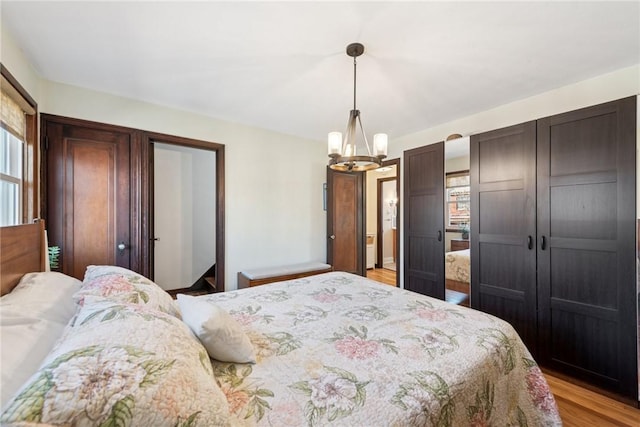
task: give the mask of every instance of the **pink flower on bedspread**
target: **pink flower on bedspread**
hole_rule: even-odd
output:
[[[188,418],[189,414],[182,413],[189,406],[184,403],[184,390],[189,390],[192,386],[189,378],[180,376],[173,376],[170,381],[164,381],[162,387],[159,387],[157,392],[153,398],[155,410],[162,415],[163,419],[176,419],[180,417]]]
[[[244,313],[233,313],[232,317],[239,323],[244,326],[247,326],[260,319],[260,317],[258,316],[248,314]]]
[[[434,321],[441,321],[445,320],[449,317],[449,313],[443,309],[431,309],[424,307],[422,307],[415,310],[418,317],[429,320]]]
[[[249,397],[248,393],[244,390],[235,390],[225,383],[221,388],[226,397],[229,405],[229,409],[230,413],[235,414],[239,413],[249,402]]]
[[[131,291],[135,290],[134,286],[121,276],[115,275],[105,275],[97,278],[84,285],[83,290],[90,289],[100,289],[102,297]]]
[[[335,342],[336,350],[343,355],[351,359],[363,360],[368,358],[377,356],[380,348],[380,343],[373,341],[363,339],[359,337],[347,336],[346,337]]]
[[[328,293],[318,293],[313,296],[313,300],[314,299],[320,302],[327,303],[334,302],[340,299],[340,295]]]
[[[555,410],[555,401],[541,370],[537,366],[533,366],[530,370],[526,377],[527,387],[529,393],[535,405],[546,412],[550,412]]]

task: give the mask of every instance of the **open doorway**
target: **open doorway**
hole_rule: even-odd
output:
[[[366,254],[367,276],[372,279],[389,285],[398,286],[399,268],[399,226],[400,180],[399,176],[400,162],[398,158],[384,162],[381,168],[366,172],[367,183],[366,206],[366,239],[367,243]]]
[[[197,293],[223,292],[224,286],[224,145],[160,134],[148,133],[147,138],[149,157],[149,258],[149,274],[155,282],[170,293],[184,292]]]
[[[166,291],[196,286],[204,289],[205,284],[199,282],[213,276],[216,260],[214,237],[216,232],[215,223],[215,152],[177,145],[155,142],[153,146],[154,202],[153,210],[154,220],[154,281]]]

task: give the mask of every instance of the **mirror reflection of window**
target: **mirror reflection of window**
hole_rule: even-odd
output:
[[[467,227],[470,221],[470,172],[466,170],[446,174],[446,199],[447,207],[446,214],[447,228],[457,229],[461,230]]]

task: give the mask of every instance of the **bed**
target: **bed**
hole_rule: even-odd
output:
[[[69,424],[74,425],[141,425],[170,426],[221,425],[310,426],[504,425],[537,426],[561,425],[555,402],[543,375],[512,327],[492,316],[342,272],[335,272],[240,290],[196,297],[180,296],[176,302],[148,279],[115,266],[90,266],[81,284],[55,273],[28,273],[12,292],[0,299],[0,314],[21,308],[17,296],[29,289],[31,300],[45,288],[56,289],[56,316],[60,305],[71,307],[68,320],[48,350],[39,349],[41,360],[29,367],[17,365],[27,379],[9,396],[3,396],[1,421],[3,425]],[[2,352],[15,352],[13,346],[2,345]],[[44,314],[54,318],[50,303]]]
[[[460,304],[469,307],[470,283],[470,249],[465,249],[463,250],[447,252],[445,255],[445,288],[450,291],[464,295],[464,297],[460,299]]]

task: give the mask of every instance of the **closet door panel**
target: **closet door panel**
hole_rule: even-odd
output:
[[[506,320],[515,328],[533,354],[536,349],[536,281],[535,242],[535,121],[472,136],[470,145],[471,165],[471,306]]]
[[[541,362],[558,369],[628,396],[638,395],[636,346],[637,342],[635,303],[636,299],[635,260],[635,97],[617,101],[538,120],[538,233],[540,243],[538,247],[538,278]]]
[[[439,143],[407,151],[404,154],[404,210],[404,281],[406,289],[441,299],[445,299],[444,255],[444,143]]]
[[[45,210],[50,244],[61,247],[61,272],[82,280],[88,265],[116,265],[136,270],[140,246],[133,231],[136,218],[132,204],[136,180],[132,175],[132,138],[130,133],[76,120],[43,115],[43,135],[48,142],[45,146],[45,182],[46,187]],[[124,250],[119,250],[117,245],[122,242],[126,245]]]
[[[489,190],[480,192],[479,197],[479,202],[480,206],[491,207],[489,208],[480,210],[480,220],[479,225],[481,234],[486,235],[501,235],[506,236],[521,235],[523,232],[523,223],[522,219],[525,215],[525,195],[521,189],[507,190],[497,190],[494,188],[489,188]],[[501,216],[495,215],[495,212],[502,212]]]

